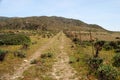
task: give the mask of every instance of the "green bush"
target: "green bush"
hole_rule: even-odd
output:
[[[120,49],[115,49],[115,51],[114,49],[115,53],[120,53]]]
[[[103,65],[99,67],[97,71],[98,79],[101,80],[116,80],[118,76],[118,74],[117,70],[113,67],[109,65]]]
[[[69,61],[70,64],[76,62],[76,58],[74,56],[70,56]]]
[[[3,34],[1,35],[0,36],[0,45],[15,45],[28,44],[31,42],[30,38],[28,36],[20,34]]]
[[[15,58],[16,57],[25,58],[26,56],[24,52],[20,50],[16,51],[14,53]]]
[[[120,67],[120,53],[116,53],[116,54],[113,58],[113,64],[112,62],[113,66],[118,67]]]
[[[111,50],[112,49],[112,45],[111,47],[108,42],[104,44],[103,48],[107,51]]]
[[[53,54],[51,53],[47,53],[47,57],[51,58],[52,56],[53,58]]]
[[[26,43],[22,45],[22,49],[28,49],[30,46],[30,44],[28,43]]]
[[[97,70],[102,63],[103,63],[103,59],[98,57],[95,58],[94,56],[92,59],[91,57],[88,61],[88,64],[91,69],[96,70]]]
[[[43,54],[42,53],[40,57],[43,58],[49,58],[53,57],[53,53],[48,53],[50,52]]]
[[[103,46],[105,43],[105,41],[96,41],[94,45],[98,45]]]
[[[118,47],[118,46],[117,42],[113,41],[112,41],[108,43],[110,44],[109,45],[115,49],[119,48]]]
[[[91,46],[91,42],[89,41],[83,41],[83,43],[82,41],[83,45]]]
[[[7,53],[7,51],[1,50],[0,51],[0,61],[3,61]]]
[[[38,61],[35,59],[34,59],[30,61],[30,64],[37,64]]]

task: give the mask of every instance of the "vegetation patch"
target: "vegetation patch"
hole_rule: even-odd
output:
[[[41,58],[52,58],[53,57],[53,53],[49,52],[47,53],[41,54]]]
[[[30,64],[34,64],[34,66],[30,67],[28,70],[23,73],[24,77],[24,78],[20,80],[29,80],[27,79],[32,80],[33,80],[37,78],[37,79],[44,80],[55,80],[49,75],[48,75],[51,69],[52,69],[53,61],[54,63],[54,58],[53,57],[55,56],[49,57],[49,56],[54,53],[48,52],[44,54],[42,54],[43,56],[37,59],[31,60]]]
[[[3,61],[7,53],[7,51],[1,50],[0,51],[0,61]]]
[[[74,56],[70,56],[69,61],[69,63],[75,63],[76,62],[76,58]]]
[[[109,45],[109,42],[106,42],[103,47],[105,51],[106,50],[107,51],[112,50],[112,46]]]
[[[116,54],[113,58],[113,66],[118,67],[120,67],[120,53],[116,53]]]
[[[118,74],[117,70],[113,67],[109,65],[103,65],[101,66],[100,66],[97,73],[99,80],[117,80]]]
[[[1,34],[0,37],[0,45],[17,45],[26,44],[30,44],[31,42],[30,38],[28,36],[20,34]]]
[[[103,63],[103,59],[98,57],[96,58],[92,57],[94,58],[90,58],[88,62],[89,66],[92,70],[97,70],[102,63]]]
[[[14,54],[15,57],[25,58],[26,56],[25,52],[21,50],[17,50],[19,51],[15,51]]]
[[[35,59],[34,59],[30,61],[30,64],[37,64],[38,61]]]

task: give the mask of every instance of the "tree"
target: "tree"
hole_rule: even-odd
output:
[[[102,49],[102,45],[103,46],[105,42],[103,41],[97,41],[94,45],[96,51],[94,57],[98,57],[99,53],[99,51],[103,50]]]

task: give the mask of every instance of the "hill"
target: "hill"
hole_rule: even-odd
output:
[[[91,30],[92,31],[101,31],[99,32],[108,31],[106,30],[100,26],[95,24],[88,24],[82,21],[74,19],[70,19],[62,17],[58,17],[54,16],[49,17],[45,16],[40,16],[42,17],[33,17],[17,18],[16,17],[10,18],[4,17],[0,17],[0,29],[20,29],[25,30],[23,29],[32,30],[67,30],[72,31],[70,30],[75,31],[73,30],[77,31],[75,30],[87,31]]]
[[[0,15],[0,21],[3,20],[5,20],[9,18],[7,17],[1,17]]]

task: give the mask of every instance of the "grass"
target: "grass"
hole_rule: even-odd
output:
[[[69,56],[69,64],[76,70],[74,71],[77,71],[76,77],[77,77],[81,80],[85,80],[87,76],[86,76],[88,72],[88,68],[85,60],[88,58],[88,54],[85,52],[85,48],[78,46],[75,45],[70,39],[66,39],[67,42],[65,46],[65,49]],[[72,62],[71,64],[70,62],[71,60]],[[74,45],[74,47],[70,47],[73,46]],[[88,50],[87,52],[89,52]]]
[[[0,46],[0,49],[5,50],[9,51],[8,52],[7,56],[6,56],[4,61],[2,62],[0,62],[0,76],[1,76],[6,73],[8,74],[8,73],[12,74],[17,67],[22,63],[23,59],[16,57],[14,57],[13,53],[15,53],[13,52],[18,50],[23,46],[19,45],[19,46],[14,45],[10,46],[7,46],[3,45],[5,46]],[[25,58],[27,58],[33,54],[38,48],[47,42],[48,42],[49,39],[47,38],[42,38],[39,36],[31,36],[31,41],[34,42],[35,42],[36,40],[37,44],[31,45],[29,49],[25,50],[26,54],[27,57]],[[40,37],[39,39],[37,38]]]
[[[104,64],[112,64],[112,59],[114,55],[115,55],[114,50],[106,51],[103,50],[101,51],[99,56],[104,59]]]
[[[90,46],[85,46],[85,47],[78,45],[73,44],[72,42],[69,42],[69,44],[66,44],[69,46],[66,46],[66,50],[68,54],[69,52],[69,60],[73,63],[70,63],[73,68],[77,71],[77,75],[80,79],[81,80],[86,80],[84,79],[89,78],[91,80],[95,80],[96,78],[97,77],[93,74],[89,74],[90,70],[88,66],[87,61],[91,56],[92,58],[94,54],[92,52],[92,47]],[[99,56],[104,59],[104,64],[111,64],[112,63],[112,59],[115,53],[114,54],[114,50],[106,51],[104,49],[101,51],[100,52]],[[75,45],[74,47],[70,47],[73,45]],[[95,53],[95,50],[94,51]]]
[[[96,78],[97,77],[93,74],[90,74],[89,76],[89,68],[86,62],[88,61],[86,60],[93,56],[92,49],[92,47],[90,46],[83,47],[78,45],[77,44],[75,48],[74,46],[73,50],[72,48],[69,50],[68,51],[70,58],[71,61],[72,59],[73,63],[71,63],[71,66],[79,73],[77,75],[79,76],[81,80],[84,80],[86,77],[90,79],[91,80],[95,80]],[[114,55],[115,55],[114,50],[106,51],[104,49],[101,51],[100,52],[99,56],[104,59],[104,64],[107,64],[112,65],[112,59]],[[69,44],[69,49],[71,45],[75,45],[73,44]],[[79,61],[75,61],[78,59],[79,57]],[[118,71],[120,71],[120,68],[118,68]]]
[[[41,54],[40,56],[37,60],[37,63],[35,64],[23,73],[24,78],[20,78],[19,80],[36,80],[34,79],[43,80],[55,80],[51,74],[52,70],[52,66],[56,60],[56,57],[55,57],[59,52],[59,48],[58,48],[60,44],[58,39],[55,39],[54,44],[50,45],[49,44],[49,48],[43,51],[42,54],[43,55],[45,55],[45,57],[41,57]],[[47,56],[50,55],[51,55],[51,57]]]
[[[56,39],[55,43],[51,45],[48,46],[50,46],[47,50],[43,51],[43,54],[50,53],[52,53],[53,54],[51,58],[45,58],[45,59],[40,57],[37,59],[37,63],[35,64],[23,73],[24,78],[20,78],[17,80],[33,80],[37,79],[44,80],[54,80],[50,74],[51,74],[52,66],[56,60],[55,56],[59,53],[59,48],[58,48],[61,43],[59,43],[59,39],[60,38]],[[93,74],[89,75],[89,69],[87,63],[86,64],[88,58],[93,56],[92,52],[92,48],[93,47],[89,46],[84,47],[77,45],[72,48],[71,46],[74,45],[69,39],[67,41],[66,39],[66,44],[64,49],[65,49],[69,56],[70,61],[72,61],[71,65],[77,72],[76,76],[77,76],[82,80],[86,80],[84,79],[88,78],[92,80],[95,80],[95,76]],[[20,49],[23,46],[7,46],[3,45],[5,46],[0,46],[0,49],[9,51],[5,59],[5,61],[1,62],[0,63],[0,75],[1,77],[4,73],[8,73],[12,74],[17,67],[22,63],[23,59],[16,57],[14,57],[13,52]],[[27,58],[33,54],[39,47],[43,45],[51,39],[45,38],[41,38],[41,37],[37,35],[35,36],[31,36],[32,42],[38,42],[35,44],[31,45],[29,49],[25,50]],[[112,63],[112,59],[115,54],[113,49],[109,51],[101,50],[99,56],[104,59],[104,64],[110,64]],[[120,71],[120,68],[117,69]]]
[[[24,78],[20,80],[32,80],[36,79],[45,80],[53,80],[52,77],[50,77],[47,73],[51,70],[53,62],[54,62],[54,59],[52,58],[48,58],[44,59],[40,58],[38,59],[38,63],[31,67],[26,71],[25,71],[23,75],[24,75]]]
[[[88,66],[86,62],[89,57],[89,55],[88,54],[83,53],[84,52],[84,49],[82,49],[82,47],[77,47],[73,52],[72,54],[70,54],[70,57],[72,56],[72,57],[74,57],[74,59],[77,59],[71,65],[77,71],[77,74],[81,80],[83,80],[87,78],[87,75],[89,73],[88,67],[87,67]],[[80,50],[79,48],[81,48]],[[83,51],[82,51],[83,50]]]

